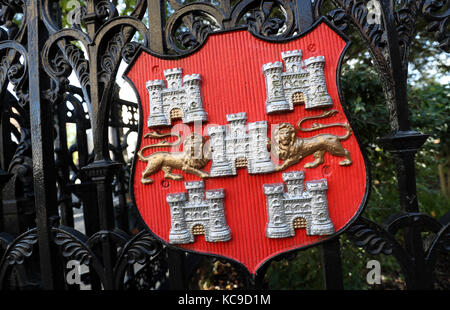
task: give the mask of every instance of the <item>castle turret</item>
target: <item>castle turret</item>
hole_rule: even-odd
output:
[[[305,64],[308,75],[308,82],[309,86],[308,93],[308,99],[305,105],[305,109],[324,107],[333,106],[332,100],[327,90],[325,77],[324,73],[325,57],[323,56],[315,56],[317,57],[312,57],[305,60]]]
[[[224,207],[224,203],[223,201],[225,196],[224,189],[218,189],[216,190],[209,190],[205,192],[205,197],[209,206],[210,206],[209,213],[209,228],[208,241],[213,242],[222,241],[222,242],[231,240],[231,231],[229,227],[226,222]]]
[[[224,189],[207,190],[204,195],[205,185],[203,181],[193,181],[184,183],[187,193],[175,193],[166,195],[166,199],[170,206],[171,226],[169,236],[169,242],[173,244],[184,244],[194,242],[196,235],[204,234],[206,242],[223,242],[231,240],[231,231],[226,222],[224,201],[225,195]]]
[[[200,89],[201,80],[201,76],[198,74],[193,74],[191,75],[186,75],[183,79],[183,85],[186,95],[186,104],[188,105],[186,109],[186,113],[183,118],[183,123],[202,122],[206,122],[208,119],[208,114],[204,111],[202,97]]]
[[[165,85],[164,81],[160,80],[151,80],[146,82],[146,87],[149,93],[149,104],[150,108],[149,113],[149,117],[147,123],[148,127],[166,126],[170,124],[170,120],[167,119],[164,113],[163,103],[162,90]]]
[[[267,121],[252,122],[248,124],[248,131],[246,127],[247,116],[245,112],[231,114],[225,115],[230,127],[224,126],[209,127],[208,132],[210,138],[212,150],[212,163],[210,173],[211,177],[230,175],[236,175],[238,168],[246,167],[249,174],[260,174],[273,172],[275,168],[268,149],[268,143],[269,139],[267,135],[268,125]]]
[[[173,68],[164,70],[164,75],[166,79],[167,88],[164,81],[158,80],[148,81],[146,85],[150,95],[150,114],[148,122],[149,127],[165,126],[170,125],[172,120],[181,119],[183,123],[204,122],[208,121],[208,115],[203,108],[203,101],[201,93],[201,76],[198,74],[185,75],[182,79],[182,68]]]
[[[292,171],[290,172],[286,172],[282,174],[282,178],[286,185],[287,189],[287,195],[297,197],[302,196],[302,195],[304,191],[304,172],[302,171]]]
[[[247,114],[244,112],[239,112],[241,113],[227,114],[226,117],[228,124],[229,122],[230,129],[228,135],[232,137],[241,137],[241,136],[245,135],[246,131],[245,125],[246,125],[247,118]]]
[[[231,158],[235,158],[246,157],[246,154],[249,149],[248,141],[246,141],[246,127],[247,115],[244,111],[240,113],[230,114],[225,115],[228,123],[229,123],[229,130],[227,131],[226,144],[227,155]]]
[[[311,222],[307,232],[308,235],[329,235],[335,232],[333,224],[329,216],[328,206],[328,202],[326,194],[328,187],[326,179],[320,179],[322,180],[317,180],[306,182],[306,190],[311,192]]]
[[[275,166],[271,160],[270,153],[267,147],[268,143],[268,139],[267,134],[268,125],[267,121],[250,122],[248,126],[250,138],[249,140],[250,144],[250,153],[252,154],[251,158],[248,158],[249,166],[249,174],[260,173],[265,173],[274,172]]]
[[[283,200],[284,188],[284,184],[280,183],[275,184],[264,184],[263,187],[264,193],[266,197],[267,202],[266,203],[268,215],[268,222],[266,226],[266,236],[269,238],[283,238],[291,236],[291,231],[289,227],[286,222],[285,210]]]
[[[183,244],[193,242],[193,237],[188,228],[185,220],[185,216],[184,212],[183,207],[186,201],[186,193],[174,193],[166,195],[166,200],[169,204],[170,208],[171,222],[171,226],[169,236],[169,242],[173,244]]]
[[[302,51],[300,50],[293,50],[291,51],[286,51],[281,53],[282,58],[285,64],[285,72],[288,73],[302,73],[306,71],[303,69],[302,56]]]
[[[167,82],[167,88],[170,89],[180,89],[182,86],[182,68],[172,68],[174,69],[170,69],[164,70],[164,76]]]
[[[283,51],[281,54],[285,68],[283,73],[283,64],[279,62],[268,63],[263,66],[263,73],[265,77],[266,89],[266,113],[277,113],[293,110],[295,105],[305,105],[305,109],[310,109],[328,107],[333,105],[332,100],[327,90],[324,71],[325,61],[325,56],[320,56],[312,57],[302,61],[302,50]]]
[[[226,126],[217,126],[213,127],[208,127],[208,134],[210,137],[210,143],[212,151],[212,163],[210,171],[210,175],[211,177],[231,175],[235,174],[229,160],[228,160],[227,156],[225,139],[227,130]]]
[[[266,107],[266,113],[269,114],[289,110],[289,105],[285,98],[285,95],[282,82],[282,76],[283,64],[280,62],[276,62],[272,63],[268,63],[263,65],[262,70],[265,77],[266,91],[266,97],[267,97],[265,105]]]
[[[188,199],[189,203],[196,204],[202,203],[204,199],[204,190],[205,184],[204,186],[204,181],[191,181],[189,182],[185,182],[185,187],[188,193]]]

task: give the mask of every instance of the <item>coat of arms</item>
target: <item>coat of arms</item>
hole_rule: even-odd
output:
[[[348,41],[322,20],[309,32],[284,42],[270,42],[254,36],[244,29],[209,35],[205,44],[189,55],[177,57],[159,56],[148,51],[141,51],[125,74],[135,86],[140,98],[141,112],[141,129],[133,170],[133,191],[136,204],[144,222],[155,236],[169,245],[191,251],[221,256],[240,262],[253,274],[268,259],[283,252],[307,246],[327,239],[343,231],[361,210],[365,202],[368,190],[368,172],[360,147],[344,110],[339,96],[337,74]]]

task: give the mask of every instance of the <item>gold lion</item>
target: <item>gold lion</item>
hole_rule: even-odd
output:
[[[277,126],[274,131],[275,143],[275,149],[279,159],[284,160],[283,164],[276,167],[275,171],[281,171],[295,164],[308,155],[313,155],[315,160],[304,165],[305,168],[314,168],[324,163],[325,151],[335,156],[346,158],[338,163],[342,166],[347,166],[352,164],[350,152],[343,147],[340,141],[346,140],[351,134],[351,129],[348,123],[340,123],[327,125],[315,124],[309,129],[301,129],[300,125],[305,120],[313,118],[309,117],[302,120],[297,124],[300,131],[311,131],[334,126],[340,126],[347,129],[346,135],[340,136],[329,134],[320,134],[310,138],[301,139],[296,136],[296,129],[289,123],[282,123]],[[332,115],[336,112],[333,110],[315,118],[321,118]]]
[[[202,178],[208,178],[209,174],[199,169],[201,169],[205,167],[209,160],[209,155],[210,151],[204,152],[203,148],[206,140],[202,135],[195,133],[191,133],[185,140],[183,144],[183,151],[175,153],[160,151],[162,152],[155,152],[146,157],[142,155],[143,151],[155,145],[148,145],[142,148],[137,154],[140,160],[148,163],[145,169],[142,173],[141,184],[150,184],[154,182],[149,176],[161,170],[164,172],[164,176],[166,179],[177,180],[183,179],[183,176],[179,174],[173,174],[171,169],[176,169],[181,170],[187,173],[194,174]]]

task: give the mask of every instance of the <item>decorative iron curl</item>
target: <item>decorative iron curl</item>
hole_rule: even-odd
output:
[[[119,255],[118,259],[114,268],[115,272],[115,281],[117,289],[123,288],[124,282],[124,278],[127,267],[136,263],[143,265],[147,265],[148,263],[152,262],[154,258],[158,256],[161,252],[163,247],[156,239],[147,232],[143,230],[136,235],[130,240],[125,244]]]
[[[96,4],[95,9],[95,13],[102,24],[107,22],[107,21],[119,16],[119,14],[115,6],[109,1],[101,1]]]
[[[391,255],[393,251],[393,247],[396,243],[392,236],[387,235],[385,231],[372,222],[365,218],[361,217],[347,230],[347,234],[351,242],[354,243],[357,247],[361,247],[365,249],[369,254],[376,255],[381,253],[387,255]]]
[[[330,0],[335,4],[336,8],[327,13],[327,17],[339,30],[343,31],[348,29],[352,25],[356,26],[365,41],[369,44],[371,49],[380,48],[384,47],[386,42],[384,40],[383,34],[384,30],[381,24],[371,23],[368,20],[368,8],[364,2],[353,0]],[[322,16],[322,7],[325,1],[326,0],[318,0],[314,2],[314,10],[316,19]]]
[[[27,74],[28,60],[28,54],[24,46],[17,42],[12,40],[8,40],[0,43],[0,53],[5,56],[2,57],[0,71],[0,81],[3,85],[7,77],[12,83],[14,83],[18,85],[20,81],[24,80]],[[17,55],[23,56],[23,63],[19,63],[17,60]],[[12,51],[16,54],[14,55],[10,55],[9,52]]]
[[[14,8],[15,10],[19,10],[26,5],[26,1],[22,0],[0,0],[0,4],[1,4]]]
[[[168,46],[171,50],[178,54],[184,53],[186,51],[194,48],[203,42],[207,34],[215,29],[221,29],[224,17],[221,11],[212,4],[199,2],[197,3],[193,3],[178,7],[172,15],[168,18],[165,29],[165,35]],[[184,23],[188,30],[178,35],[176,33]]]
[[[134,42],[130,42],[126,44],[125,44],[123,48],[122,49],[121,55],[126,64],[130,64],[132,60],[136,54],[140,45],[138,43]]]
[[[0,0],[0,25],[6,28],[7,32],[5,39],[16,40],[14,41],[22,42],[25,33],[27,16],[26,13],[26,4],[24,0]],[[23,13],[22,22],[20,26],[19,26],[13,21],[17,13]],[[6,32],[3,32],[2,35],[3,36]]]
[[[130,38],[126,35],[133,29],[142,35],[143,39],[142,46],[148,46],[149,39],[147,27],[139,20],[133,17],[122,16],[114,18],[102,26],[96,34],[94,38],[94,43],[100,50],[105,52],[101,58],[100,65],[102,69],[100,73],[101,81],[105,83],[111,83],[113,78],[116,76],[118,68],[123,56],[126,55],[125,61],[130,61],[137,51],[138,42],[128,42]],[[114,31],[119,27],[121,31]]]
[[[34,250],[34,245],[38,242],[37,235],[37,228],[33,228],[14,239],[9,236],[4,235],[1,237],[2,241],[2,246],[7,246],[0,261],[0,291],[6,283],[6,278],[8,271],[12,268],[17,265],[22,265],[25,261],[28,258],[32,255]],[[4,244],[5,241],[8,244]]]
[[[1,58],[0,69],[0,89],[4,90],[6,83],[11,82],[14,91],[19,100],[17,101],[21,107],[25,107],[28,102],[28,66],[29,62],[28,58],[28,54],[24,46],[15,41],[8,40],[0,43],[0,55],[5,55]]]
[[[425,251],[424,267],[429,270],[433,270],[436,260],[437,254],[441,251],[450,251],[450,224],[443,225],[428,215],[417,212],[400,212],[390,217],[382,227],[361,216],[346,232],[349,238],[356,246],[364,248],[369,254],[376,255],[381,253],[387,255],[392,255],[397,259],[403,271],[407,284],[417,271],[416,262],[414,261],[413,254],[406,251],[394,237],[400,229],[417,229],[423,232],[432,232],[435,236],[430,240],[430,245]]]
[[[13,236],[9,234],[4,232],[0,232],[0,247],[2,250],[1,254],[3,257],[4,252],[8,247],[14,240],[14,238]]]
[[[90,38],[81,31],[74,29],[64,29],[50,36],[43,48],[42,59],[44,69],[49,76],[56,82],[61,93],[63,93],[69,84],[68,78],[72,71],[74,71],[81,86],[85,98],[89,103],[90,99],[89,89],[90,87],[89,72],[89,62],[85,59],[83,51],[78,46],[68,42],[75,41],[82,45],[86,50],[91,42]]]
[[[248,29],[254,33],[261,36],[283,38],[291,35],[295,32],[294,13],[290,1],[283,1],[279,0],[271,1],[255,1],[249,0],[239,1],[232,7],[228,1],[218,1],[217,5],[204,1],[191,3],[183,5],[177,1],[168,1],[174,10],[174,13],[168,19],[165,29],[165,33],[166,41],[171,52],[181,54],[193,49],[202,44],[209,33],[214,31],[232,29],[243,25],[247,25]],[[273,17],[275,9],[279,9],[284,18]],[[178,34],[176,33],[183,29],[183,24],[186,30]]]
[[[130,236],[123,231],[119,229],[116,228],[112,230],[101,230],[92,235],[86,242],[87,246],[92,249],[93,249],[103,242],[108,241],[110,241],[115,244],[118,248],[123,246],[127,243],[130,238]]]
[[[448,223],[440,229],[436,234],[434,238],[431,242],[426,252],[426,261],[430,264],[434,265],[436,263],[437,255],[440,252],[450,252],[450,223]]]
[[[145,47],[149,40],[147,27],[137,18],[126,16],[119,16],[108,20],[94,33],[86,34],[78,29],[64,29],[52,34],[44,45],[43,54],[43,61],[44,67],[49,76],[60,85],[62,95],[65,89],[61,86],[67,85],[68,68],[71,67],[75,71],[80,82],[84,98],[90,108],[89,109],[91,124],[96,136],[94,143],[103,143],[106,131],[109,103],[113,95],[115,80],[120,64],[123,49],[136,31],[142,34]],[[97,159],[107,157],[105,148],[95,145]],[[89,56],[89,62],[85,59],[82,50],[69,42],[75,41],[82,45]],[[93,70],[100,72],[95,76],[91,74]],[[103,10],[111,10],[110,6]],[[128,55],[130,50],[128,46]]]
[[[103,266],[99,258],[94,253],[91,247],[89,246],[87,237],[81,233],[69,227],[63,226],[62,225],[58,227],[52,227],[53,241],[56,245],[60,246],[62,250],[62,256],[68,260],[76,260],[90,268],[99,278],[101,283],[105,283],[105,278]]]
[[[34,246],[37,242],[37,230],[38,229],[34,228],[21,235],[17,238],[10,244],[5,252],[4,257],[2,260],[3,263],[0,266],[2,266],[6,261],[10,265],[18,265],[23,264],[24,260],[32,255],[33,253]]]
[[[350,241],[358,247],[365,249],[369,254],[376,255],[381,253],[386,255],[390,255],[394,256],[400,265],[406,280],[410,279],[412,277],[411,273],[414,269],[414,261],[396,240],[394,235],[390,234],[387,230],[381,227],[377,224],[364,217],[359,217],[355,223],[348,229],[346,233]]]
[[[140,232],[129,241],[127,243],[122,250],[118,260],[118,264],[120,264],[122,259],[126,261],[127,264],[132,264],[136,263],[143,264],[147,263],[151,258],[159,254],[162,249],[162,245],[150,234],[144,230]]]
[[[402,48],[403,64],[408,62],[409,47],[412,40],[415,34],[415,27],[419,11],[418,4],[419,6],[421,1],[405,0],[403,6],[396,11],[394,15],[395,17],[400,47]]]
[[[450,52],[450,31],[449,27],[450,11],[449,0],[425,0],[424,4],[422,8],[422,14],[425,18],[427,20],[431,22],[427,27],[427,30],[431,32],[436,32],[436,39],[439,43],[441,49],[448,53]]]
[[[232,11],[232,15],[231,23],[234,27],[237,26],[242,22],[248,25],[249,30],[258,35],[261,35],[266,37],[283,38],[293,35],[295,31],[299,31],[295,27],[295,20],[292,3],[291,1],[283,1],[279,0],[271,1],[247,1],[238,2]],[[278,8],[284,17],[281,18],[274,16],[274,13]],[[249,14],[251,16],[244,17]]]
[[[77,231],[65,226],[61,226],[57,228],[53,228],[54,238],[54,243],[61,247],[62,251],[62,256],[69,260],[78,260],[81,264],[90,265],[94,256],[90,249],[87,246],[85,242],[86,241],[86,237]]]

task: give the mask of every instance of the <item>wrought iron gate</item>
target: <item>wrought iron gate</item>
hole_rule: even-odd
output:
[[[371,0],[380,4],[381,23],[370,23],[367,1],[344,0],[242,1],[220,0],[216,1],[138,0],[132,12],[119,16],[117,1],[74,0],[69,23],[63,22],[60,1],[48,0],[0,0],[1,7],[0,50],[0,109],[0,289],[78,289],[66,280],[68,261],[88,266],[87,274],[92,289],[186,289],[188,279],[200,260],[199,256],[179,252],[166,248],[145,231],[132,210],[128,190],[132,155],[129,144],[138,129],[138,106],[136,101],[121,98],[118,80],[123,66],[130,61],[140,44],[162,54],[182,54],[202,44],[207,33],[247,25],[249,31],[275,39],[283,39],[307,29],[323,14],[339,29],[358,33],[366,44],[382,83],[391,131],[380,141],[397,159],[397,178],[402,210],[381,226],[361,216],[346,232],[356,247],[363,247],[370,253],[392,255],[397,259],[409,289],[432,288],[434,267],[438,252],[449,250],[449,225],[420,212],[416,192],[414,156],[428,137],[411,129],[408,112],[407,87],[408,54],[417,18],[426,18],[443,50],[449,51],[448,1],[420,0]],[[321,245],[325,289],[343,289],[339,236]],[[247,288],[261,288],[268,264],[253,278],[242,271],[241,276]],[[433,238],[426,248],[421,235],[423,231],[433,232]],[[78,223],[83,223],[84,232],[79,232]]]

